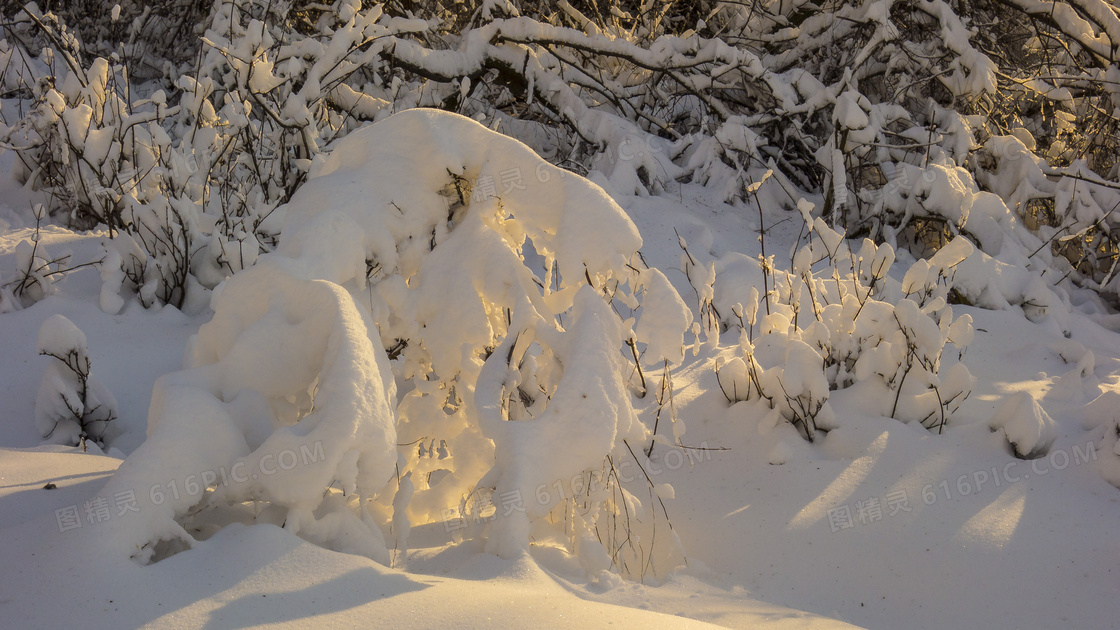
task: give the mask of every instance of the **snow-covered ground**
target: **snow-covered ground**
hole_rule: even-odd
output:
[[[1120,596],[1120,491],[1105,479],[1118,473],[1101,422],[1120,413],[1109,402],[1120,390],[1120,335],[1074,312],[1068,340],[1052,322],[1031,323],[1018,307],[998,312],[954,304],[954,313],[971,315],[976,336],[960,358],[978,380],[971,395],[942,432],[884,417],[860,387],[834,391],[829,399],[837,426],[808,443],[794,426],[761,411],[758,401],[728,403],[713,369],[738,346],[738,330],[725,332],[718,345],[697,343],[673,374],[674,404],[687,429],[680,446],[657,445],[646,471],[655,485],[672,485],[665,511],[686,555],[683,566],[646,585],[591,571],[551,542],[539,541],[524,555],[491,556],[479,540],[461,540],[450,521],[413,522],[406,554],[394,554],[392,566],[317,546],[274,524],[229,524],[188,550],[143,567],[112,546],[106,532],[139,518],[125,503],[91,504],[118,465],[144,442],[155,379],[183,368],[188,340],[214,313],[146,310],[133,300],[116,316],[100,309],[101,278],[92,267],[67,276],[56,295],[0,318],[0,615],[5,627],[244,627],[248,626],[395,627],[741,627],[996,628],[1117,627]],[[729,207],[703,186],[682,185],[654,198],[617,194],[601,181],[639,230],[645,262],[663,272],[695,311],[695,295],[681,268],[680,236],[704,263],[730,253],[759,254],[758,217],[749,206]],[[35,394],[50,358],[38,356],[35,343],[41,324],[62,313],[86,334],[93,373],[116,398],[118,412],[106,455],[43,444],[35,427]],[[0,195],[0,268],[12,267],[15,248],[35,224],[24,193],[8,181]],[[72,250],[75,263],[96,259],[101,236],[48,228],[41,242],[53,251]],[[768,252],[786,254],[799,236],[800,216],[777,210],[766,215]],[[1053,443],[1039,460],[1017,459],[1006,437],[1044,424],[1051,418]],[[632,401],[641,421],[651,428],[658,405],[649,397]],[[992,432],[989,422],[1008,399],[1003,428]],[[172,493],[171,473],[159,491]],[[895,264],[896,281],[908,265]]]

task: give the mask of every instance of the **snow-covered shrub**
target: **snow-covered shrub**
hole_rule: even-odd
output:
[[[37,346],[39,353],[52,358],[43,375],[36,398],[35,413],[36,427],[48,442],[73,446],[83,445],[88,440],[102,447],[108,435],[109,423],[117,418],[116,400],[100,381],[91,375],[91,362],[84,333],[63,315],[54,315],[44,321],[39,330]]]
[[[133,69],[117,55],[84,63],[78,53],[65,54],[66,64],[28,67],[15,78],[35,91],[29,113],[10,126],[0,126],[0,137],[18,152],[16,177],[50,194],[52,210],[66,213],[67,220],[79,229],[105,225],[112,237],[122,233],[128,242],[115,246],[128,287],[147,305],[159,302],[182,307],[193,284],[209,287],[248,265],[274,245],[282,218],[274,212],[305,180],[310,161],[329,140],[389,110],[387,102],[356,91],[344,82],[378,55],[381,45],[374,42],[417,27],[417,21],[388,19],[382,26],[380,8],[351,13],[352,19],[323,17],[312,34],[292,41],[285,30],[253,19],[259,3],[215,3],[203,41],[207,44],[192,75],[173,76],[171,93],[146,87],[146,98],[137,98],[129,81]],[[30,5],[20,16],[33,22],[51,42],[66,39],[65,28]],[[30,57],[18,39],[7,45],[7,60]],[[53,57],[52,49],[45,48],[42,56]]]
[[[1017,392],[1004,400],[989,421],[989,428],[993,431],[1002,431],[1005,438],[1012,447],[1016,456],[1022,459],[1033,459],[1045,456],[1057,435],[1057,427],[1049,415],[1029,392]]]
[[[62,24],[72,27],[71,37],[90,53],[105,56],[116,53],[127,59],[137,77],[147,79],[160,76],[166,69],[169,62],[176,63],[188,62],[197,57],[199,28],[212,4],[209,0],[161,0],[157,2],[145,2],[138,0],[116,0],[109,2],[98,0],[43,0],[33,4],[37,18],[55,28]],[[0,17],[18,24],[28,21],[28,16],[20,14],[21,2],[12,2],[0,7]],[[44,36],[25,32],[26,40]],[[39,8],[52,12],[42,16]]]
[[[740,343],[735,356],[718,364],[716,377],[729,402],[763,398],[811,442],[817,429],[834,427],[836,419],[828,403],[830,391],[856,386],[879,405],[880,414],[941,429],[971,391],[975,380],[961,362],[943,370],[940,363],[947,343],[963,350],[972,340],[971,316],[955,318],[947,299],[953,268],[972,253],[971,245],[961,238],[942,248],[930,261],[919,260],[907,271],[900,290],[889,290],[887,276],[895,258],[893,248],[865,239],[858,250],[819,218],[812,219],[807,207],[804,214],[811,241],[793,256],[792,271],[776,274],[763,311],[756,287],[765,284],[767,263],[733,255],[715,263],[715,309],[729,313],[723,323],[740,328]],[[819,272],[812,269],[827,262]]]
[[[1019,281],[1008,303],[1023,304],[1031,317],[1060,313],[1072,288],[1116,293],[1115,184],[1115,64],[1104,42],[1120,36],[1114,25],[1102,0],[1062,0],[1044,15],[1030,1],[952,5],[939,0],[842,2],[809,9],[795,2],[766,7],[704,2],[619,5],[608,11],[582,3],[472,0],[363,6],[350,0],[329,3],[181,0],[150,7],[128,0],[118,10],[72,0],[50,4],[59,15],[7,7],[0,53],[2,92],[20,95],[27,111],[2,134],[22,157],[22,177],[55,194],[53,209],[130,234],[144,256],[120,256],[128,287],[145,301],[181,305],[195,283],[209,288],[274,246],[282,219],[276,211],[304,181],[312,159],[327,143],[394,111],[423,105],[457,111],[524,141],[551,160],[582,172],[596,169],[617,192],[658,192],[675,180],[707,183],[725,199],[749,203],[762,174],[771,171],[770,196],[791,212],[801,197],[812,199],[832,226],[927,257],[958,235],[966,235],[991,260],[1021,267],[1058,291]],[[80,14],[85,20],[74,35],[65,21]],[[172,49],[161,38],[173,35],[187,40]],[[159,84],[128,80],[161,76]]]
[[[17,178],[50,194],[53,211],[64,212],[67,222],[78,228],[106,227],[111,237],[124,233],[141,246],[130,262],[136,289],[150,283],[151,300],[181,306],[185,299],[200,211],[174,168],[175,150],[161,123],[180,107],[167,108],[164,93],[157,90],[149,101],[130,101],[126,66],[99,57],[87,66],[75,66],[34,83],[35,100],[28,114],[11,126],[0,129],[4,139],[17,151]]]
[[[34,209],[36,225],[30,238],[20,241],[14,250],[16,263],[14,272],[0,274],[0,314],[24,308],[56,292],[55,283],[65,275],[76,268],[70,265],[70,254],[53,257],[41,242],[41,229],[46,218],[46,210],[42,204],[35,204]]]
[[[276,522],[317,543],[386,560],[385,529],[394,522],[397,548],[404,548],[404,509],[414,521],[436,522],[460,504],[494,552],[513,556],[544,537],[565,541],[591,572],[611,568],[637,576],[669,570],[677,550],[672,536],[660,536],[656,545],[609,545],[620,519],[628,518],[635,537],[664,518],[622,485],[612,464],[628,456],[643,465],[642,447],[651,435],[631,408],[631,372],[622,363],[628,340],[644,349],[647,363],[680,362],[688,311],[660,271],[638,269],[641,240],[632,222],[602,190],[541,160],[530,149],[462,117],[415,109],[347,137],[313,166],[311,179],[285,208],[286,224],[277,250],[228,280],[214,296],[214,319],[203,327],[192,346],[191,369],[160,378],[154,395],[148,440],[132,455],[109,486],[123,489],[215,470],[259,471],[267,458],[319,447],[322,458],[268,476],[225,484],[212,474],[196,493],[154,503],[150,518],[121,534],[149,560],[158,540],[186,542],[227,520]],[[479,494],[515,506],[495,514],[476,501]],[[638,310],[638,332],[612,308]],[[395,501],[391,517],[387,499],[396,491],[410,496]],[[488,177],[507,184],[489,193]],[[573,478],[602,480],[573,487]],[[397,406],[394,378],[402,385]],[[396,443],[407,445],[398,459]]]

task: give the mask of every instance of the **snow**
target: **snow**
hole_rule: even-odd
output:
[[[1120,20],[1112,9],[1111,5],[1101,0],[1081,0],[1075,5],[1037,0],[1014,0],[1014,4],[1029,14],[1036,15],[1045,15],[1057,24],[1062,33],[1092,53],[1104,59],[1112,59],[1116,42],[1120,41]],[[1088,19],[1081,14],[1088,15]],[[1100,27],[1095,28],[1094,23]]]
[[[38,332],[37,351],[54,359],[47,367],[40,383],[35,405],[35,422],[40,433],[46,440],[59,444],[78,445],[88,438],[101,445],[110,431],[109,423],[117,418],[117,405],[115,397],[93,374],[85,334],[64,316],[58,313],[44,321]]]
[[[858,92],[849,91],[840,95],[837,99],[834,111],[834,122],[843,128],[853,130],[859,130],[865,128],[871,122],[860,104]]]
[[[672,286],[664,273],[654,267],[643,271],[639,281],[644,288],[643,305],[643,312],[635,331],[638,342],[647,344],[643,359],[646,363],[655,365],[666,360],[672,367],[683,362],[685,349],[684,334],[693,321],[691,312],[681,297]]]
[[[41,546],[45,542],[32,527],[6,529],[8,543],[0,551],[5,566],[27,566],[29,562],[54,575],[51,586],[73,594],[73,607],[50,606],[35,581],[5,582],[7,623],[18,625],[64,625],[73,618],[75,608],[101,620],[100,627],[199,627],[209,625],[225,627],[356,627],[381,618],[403,628],[543,627],[557,623],[628,628],[668,627],[711,628],[715,626],[673,614],[691,603],[690,597],[709,590],[701,583],[685,582],[666,593],[671,598],[662,611],[639,609],[652,599],[647,590],[626,589],[631,606],[595,601],[595,595],[578,596],[569,591],[570,583],[540,569],[527,555],[510,562],[482,555],[466,562],[444,559],[443,564],[459,565],[453,577],[432,572],[402,573],[360,557],[323,550],[271,526],[231,526],[191,551],[146,568],[99,559],[101,575],[111,574],[114,578],[90,580],[90,562],[76,566],[63,554]],[[725,594],[722,609],[712,610],[712,617],[733,619],[775,629],[796,627],[847,628],[846,624],[760,602],[741,604]],[[79,545],[87,540],[76,531],[59,550],[73,555],[90,553]]]
[[[1056,426],[1053,420],[1029,392],[1017,392],[1003,402],[989,421],[989,428],[994,431],[1001,431],[1013,447],[1016,455],[1023,459],[1035,459],[1046,455],[1057,434]]]
[[[42,354],[46,354],[64,358],[72,351],[76,354],[78,362],[83,363],[88,359],[88,352],[85,334],[63,315],[57,314],[46,319],[40,327],[38,334],[37,350]]]
[[[123,627],[365,626],[373,618],[402,627],[853,627],[1111,627],[1115,616],[1120,443],[1115,416],[1120,337],[1022,263],[1008,208],[945,161],[907,172],[923,193],[890,209],[933,213],[965,227],[934,256],[919,262],[901,248],[841,238],[805,201],[805,214],[779,209],[762,186],[768,276],[763,275],[757,213],[723,203],[723,190],[690,183],[656,197],[602,189],[547,165],[526,147],[464,119],[416,111],[350,135],[312,166],[313,177],[288,205],[279,249],[235,269],[193,315],[166,306],[145,311],[117,274],[82,269],[54,284],[54,294],[0,317],[0,590],[5,623],[17,627]],[[120,402],[104,447],[43,444],[35,426],[35,387],[61,376],[39,349],[90,357],[92,372]],[[635,546],[659,545],[653,568],[618,574],[594,524],[637,518]],[[39,244],[84,262],[103,256],[105,235],[49,227]],[[13,268],[34,219],[4,207],[0,264]],[[477,488],[521,495],[525,511],[491,515],[460,500]],[[576,482],[607,468],[607,457],[620,478],[617,497],[580,496]],[[957,397],[945,423],[922,421],[941,406],[932,390]],[[688,334],[706,301],[722,321]],[[526,190],[503,189],[499,172],[520,168]],[[402,335],[414,340],[391,362],[383,349]],[[493,175],[499,195],[475,197],[482,175]],[[635,341],[647,387],[641,398],[630,341]],[[672,400],[656,394],[666,361]],[[807,409],[815,409],[813,442],[803,435]],[[462,204],[452,173],[473,186]],[[689,431],[665,428],[673,413]],[[862,121],[852,109],[843,118],[854,129]],[[235,241],[202,244],[229,252]],[[950,289],[972,302],[949,304]]]
[[[114,532],[121,549],[144,549],[138,558],[151,560],[155,542],[172,537],[189,544],[195,539],[174,522],[197,505],[236,505],[251,498],[286,510],[290,528],[310,538],[357,553],[387,560],[388,553],[380,530],[349,513],[345,501],[332,503],[322,490],[337,482],[345,493],[373,497],[389,480],[396,464],[393,410],[387,404],[393,388],[383,350],[370,344],[367,328],[348,297],[335,284],[295,279],[272,265],[263,263],[231,279],[214,298],[215,317],[201,328],[192,346],[191,368],[163,376],[154,387],[147,439],[103,491],[106,497],[138,488],[157,487],[164,478],[195,482],[195,491],[144,494],[138,498],[145,516]],[[277,330],[288,336],[286,341],[275,338]],[[212,495],[206,490],[220,480]]]

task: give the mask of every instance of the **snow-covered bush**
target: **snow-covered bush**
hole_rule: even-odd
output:
[[[955,318],[947,299],[953,269],[972,253],[971,244],[960,238],[940,249],[929,261],[917,260],[898,288],[888,286],[888,273],[896,257],[892,247],[865,239],[858,250],[820,219],[813,219],[803,203],[810,241],[793,256],[792,271],[775,274],[773,260],[752,260],[736,255],[714,262],[713,308],[727,314],[722,323],[740,328],[740,344],[735,355],[717,364],[717,377],[728,402],[763,398],[811,442],[817,430],[835,427],[837,419],[828,402],[831,390],[858,387],[865,400],[877,401],[880,414],[941,429],[971,391],[975,381],[962,362],[942,370],[941,361],[947,343],[963,350],[972,340],[971,316]],[[773,287],[760,299],[756,286]]]
[[[41,204],[37,204],[33,207],[36,223],[32,236],[18,243],[14,251],[16,263],[14,271],[0,273],[0,314],[24,308],[54,293],[56,289],[55,284],[62,277],[76,268],[70,264],[70,254],[53,257],[41,242],[43,224],[46,218],[46,208]]]
[[[1016,456],[1022,459],[1033,459],[1045,456],[1057,435],[1057,427],[1049,415],[1029,392],[1018,392],[1005,399],[990,419],[989,426],[992,431],[1002,431],[1005,438],[1012,447]]]
[[[291,41],[287,32],[252,18],[258,3],[248,0],[238,3],[215,3],[204,38],[205,50],[192,74],[175,76],[163,89],[145,86],[145,98],[137,98],[129,81],[133,69],[118,54],[84,63],[77,51],[67,50],[64,64],[27,64],[23,72],[14,72],[9,89],[28,88],[34,93],[28,114],[9,126],[0,126],[0,138],[18,153],[16,177],[50,194],[54,211],[65,212],[68,222],[79,229],[105,225],[111,238],[120,233],[124,242],[110,246],[118,252],[105,260],[119,263],[127,285],[145,305],[160,303],[182,307],[192,286],[212,287],[274,246],[282,217],[273,213],[304,181],[311,161],[323,143],[390,109],[386,101],[355,92],[344,81],[377,56],[380,39],[418,27],[416,21],[384,19],[378,7],[351,13],[353,19],[323,18],[312,34]],[[63,27],[30,6],[16,17],[33,23],[50,41],[73,41]],[[0,66],[31,58],[18,38],[6,43]],[[40,57],[54,59],[53,49],[45,48]]]
[[[592,572],[612,567],[635,576],[669,570],[678,551],[668,534],[655,545],[608,545],[621,518],[636,532],[665,518],[623,486],[611,463],[631,456],[642,466],[641,448],[650,436],[631,408],[631,372],[622,363],[627,341],[643,346],[648,363],[679,362],[688,311],[658,270],[638,270],[641,240],[632,222],[599,187],[545,163],[525,146],[456,115],[416,109],[346,138],[312,168],[312,177],[285,208],[287,221],[277,250],[226,282],[213,298],[214,317],[193,342],[190,369],[160,378],[153,399],[148,438],[109,485],[113,488],[137,487],[215,470],[260,470],[266,458],[318,448],[323,456],[311,464],[227,485],[212,474],[198,492],[154,505],[149,519],[122,534],[150,560],[156,541],[170,539],[189,544],[193,536],[229,519],[274,521],[318,543],[387,560],[386,530],[393,521],[396,549],[405,548],[403,511],[419,522],[437,521],[461,504],[492,551],[510,557],[546,536],[566,542]],[[479,494],[516,506],[495,515],[475,500]],[[638,310],[638,333],[611,308]],[[488,177],[501,177],[508,185],[488,194]],[[602,483],[572,487],[573,479],[593,476]],[[411,497],[393,502],[394,517],[386,500],[396,491]],[[565,491],[541,494],[555,483]],[[397,407],[394,378],[402,385]],[[396,443],[408,445],[398,459]]]
[[[129,234],[138,247],[120,246],[125,285],[147,303],[183,304],[192,287],[211,287],[274,246],[282,219],[275,212],[305,180],[311,160],[326,144],[366,122],[409,107],[426,106],[458,111],[524,141],[550,160],[580,171],[597,169],[617,192],[657,192],[675,180],[707,183],[728,200],[748,202],[753,184],[769,169],[768,196],[792,212],[801,196],[813,200],[831,226],[927,257],[960,233],[969,237],[983,254],[1065,287],[1047,295],[1036,286],[1009,299],[1036,317],[1061,313],[1074,287],[1116,293],[1115,182],[1115,65],[1107,44],[1120,34],[1103,0],[1062,0],[1045,12],[1029,2],[949,4],[936,0],[870,0],[809,7],[794,3],[759,6],[712,2],[620,4],[607,11],[582,3],[467,0],[448,7],[432,2],[368,6],[349,0],[330,3],[180,0],[153,7],[124,1],[117,10],[70,0],[49,5],[58,15],[8,7],[0,53],[0,91],[22,97],[27,110],[1,134],[21,154],[22,177],[55,194],[53,208],[88,226],[98,223]],[[65,22],[80,14],[85,20],[75,34]],[[161,39],[172,34],[185,38],[181,48]],[[163,79],[137,85],[136,77]]]
[[[84,333],[63,315],[53,315],[44,321],[39,331],[37,346],[39,353],[54,359],[47,366],[40,383],[35,406],[35,422],[42,436],[49,442],[73,446],[84,445],[87,440],[103,447],[108,436],[109,423],[117,418],[117,401],[100,381],[91,375],[91,362]]]
[[[209,0],[161,0],[157,2],[143,2],[139,0],[116,0],[110,3],[99,0],[41,0],[34,4],[37,16],[42,13],[39,8],[52,12],[38,18],[53,27],[67,25],[73,29],[62,37],[51,39],[42,34],[37,35],[51,42],[72,40],[91,53],[106,57],[115,53],[128,60],[135,76],[145,79],[157,77],[166,71],[168,62],[179,63],[194,59],[199,49],[199,28],[212,4]],[[0,19],[18,21],[26,20],[26,16],[20,16],[21,3],[12,2],[0,7]]]

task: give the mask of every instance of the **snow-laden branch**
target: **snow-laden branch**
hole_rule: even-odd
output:
[[[1052,26],[1092,55],[1095,62],[1103,68],[1116,63],[1120,47],[1120,18],[1117,14],[1114,6],[1102,0],[1064,0],[1060,2],[1050,2],[1043,0],[999,0],[1004,4],[1018,9],[1039,20]]]

